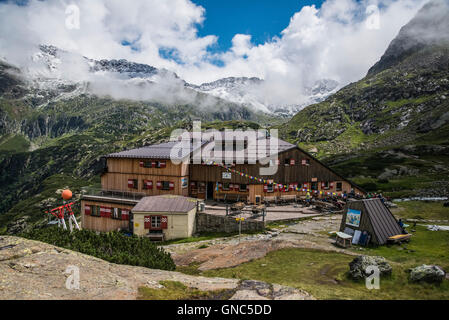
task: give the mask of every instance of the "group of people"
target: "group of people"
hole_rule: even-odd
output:
[[[379,198],[382,202],[383,203],[389,199],[387,199],[381,194],[383,193],[368,193],[366,196],[367,199]]]

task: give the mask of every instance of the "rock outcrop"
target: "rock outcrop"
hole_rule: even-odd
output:
[[[159,281],[163,280],[178,281],[189,287],[204,291],[231,290],[235,292],[232,299],[244,299],[252,297],[259,299],[293,299],[297,300],[314,299],[307,293],[298,289],[255,281],[245,281],[241,283],[239,279],[211,278],[187,275],[177,272],[158,270],[132,266],[113,264],[100,259],[76,252],[39,242],[11,236],[0,236],[0,300],[35,299],[78,299],[82,300],[103,299],[136,299],[138,295],[138,288],[144,286],[156,289],[163,289]],[[72,283],[73,270],[79,270],[79,289],[74,286],[65,286]]]
[[[441,267],[434,265],[422,265],[412,269],[410,273],[410,280],[414,282],[419,282],[438,283],[442,282],[445,277],[445,273],[443,269]]]
[[[364,279],[366,277],[370,275],[367,271],[367,268],[371,266],[375,266],[379,268],[380,276],[390,275],[392,271],[392,268],[385,258],[380,256],[369,256],[364,255],[356,257],[352,262],[349,263],[350,270],[349,273],[352,278],[356,280]]]

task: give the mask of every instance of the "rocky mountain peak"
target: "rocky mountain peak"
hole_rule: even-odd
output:
[[[421,50],[437,44],[449,43],[449,0],[432,0],[423,7],[411,21],[402,28],[396,38],[390,44],[382,58],[369,70],[368,75],[376,74],[393,66],[412,54]]]

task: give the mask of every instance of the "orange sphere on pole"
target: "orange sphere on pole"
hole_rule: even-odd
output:
[[[70,200],[72,198],[72,194],[71,190],[65,189],[67,190],[63,190],[62,194],[62,198],[65,200]]]

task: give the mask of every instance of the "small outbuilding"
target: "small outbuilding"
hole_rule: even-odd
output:
[[[195,230],[195,218],[197,210],[197,199],[173,195],[165,195],[161,196],[152,196],[142,198],[132,210],[133,218],[133,234],[140,236],[146,236],[154,240],[160,241],[191,237]]]
[[[368,199],[357,201],[349,201],[346,205],[340,227],[340,231],[352,236],[352,243],[355,244],[367,245],[368,244],[383,245],[387,243],[389,237],[403,234],[403,231],[398,222],[387,206],[380,199],[376,198],[374,199]]]

